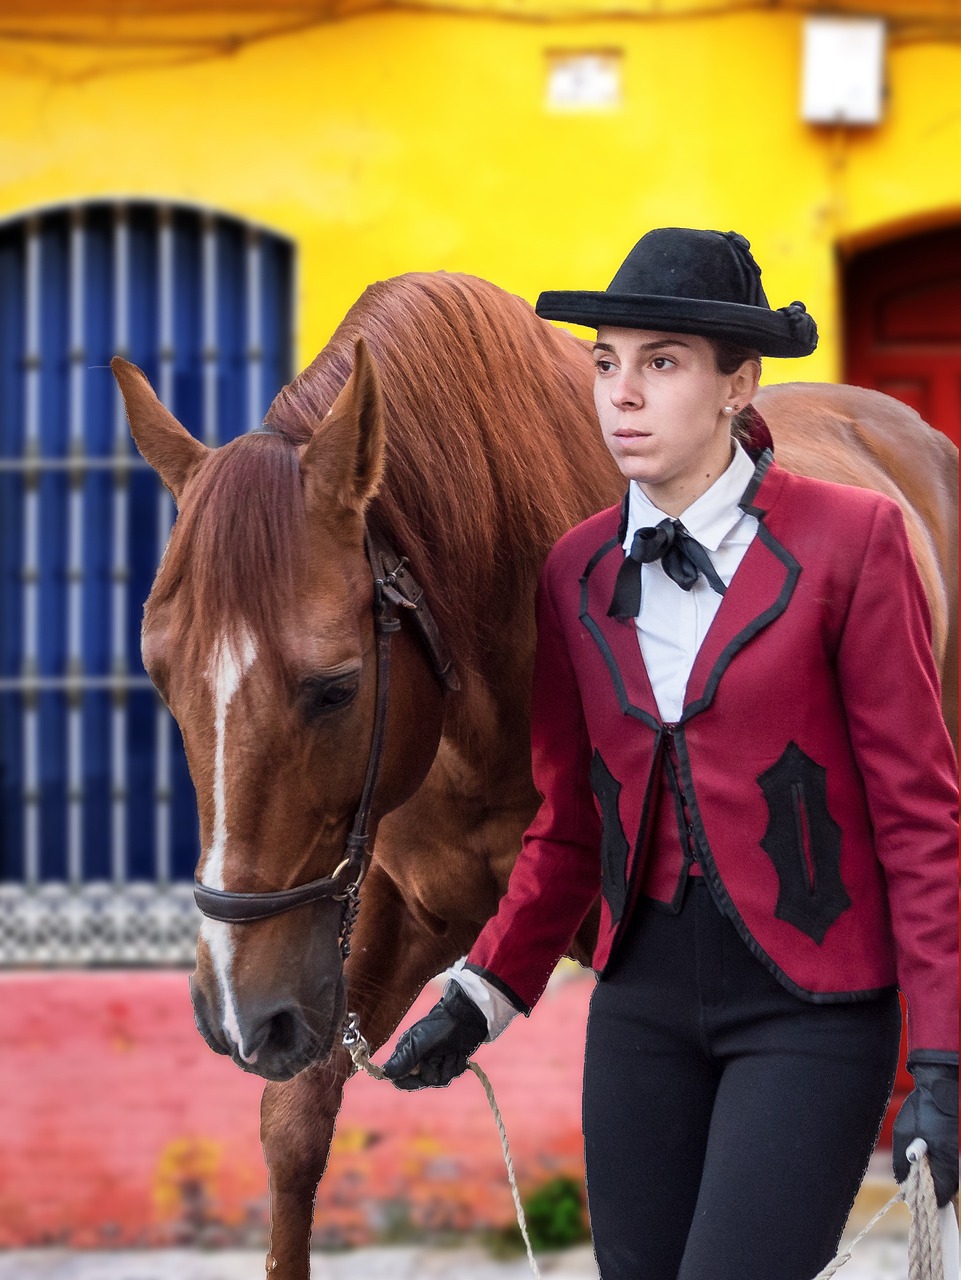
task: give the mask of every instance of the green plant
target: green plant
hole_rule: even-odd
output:
[[[521,1197],[532,1247],[535,1251],[559,1249],[587,1241],[591,1238],[587,1220],[583,1182],[569,1175],[557,1175]],[[502,1257],[524,1248],[520,1231],[515,1223],[496,1233],[486,1242],[494,1255]]]

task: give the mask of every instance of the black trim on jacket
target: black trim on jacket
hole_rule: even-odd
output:
[[[895,987],[894,983],[879,988],[837,992],[813,992],[794,982],[763,948],[750,931],[731,898],[717,868],[707,837],[693,785],[690,760],[684,738],[683,727],[679,726],[675,733],[675,741],[682,775],[681,779],[696,831],[702,867],[716,901],[731,920],[740,936],[754,956],[766,967],[784,988],[805,1001],[817,1004],[857,1003],[876,998]]]
[[[530,1016],[532,1009],[496,974],[483,967],[470,963],[465,963],[463,968],[477,975],[507,998],[516,1009],[525,1016]]]

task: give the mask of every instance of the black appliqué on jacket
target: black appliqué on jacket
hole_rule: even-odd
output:
[[[775,764],[757,777],[768,806],[769,818],[767,829],[760,843],[774,865],[779,879],[779,893],[774,915],[804,932],[820,946],[830,926],[852,904],[840,876],[841,830],[828,810],[826,789],[826,772],[792,740]]]
[[[627,899],[626,867],[629,848],[619,813],[618,801],[622,786],[609,770],[596,748],[590,764],[590,784],[601,806],[602,828],[601,852],[602,892],[610,908],[612,923],[616,925],[623,914]]]

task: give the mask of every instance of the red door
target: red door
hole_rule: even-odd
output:
[[[931,232],[890,243],[856,256],[847,266],[844,279],[845,325],[845,382],[884,391],[914,408],[923,418],[961,446],[961,226]],[[905,1044],[902,1035],[902,1056],[892,1101],[880,1140],[890,1146],[893,1117],[913,1083],[904,1065]]]
[[[961,225],[889,243],[856,256],[847,267],[844,279],[846,382],[881,390],[909,404],[928,422],[961,445]]]

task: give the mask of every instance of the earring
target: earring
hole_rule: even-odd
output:
[[[728,415],[732,415],[736,410],[736,406],[731,406],[729,405],[724,407],[723,412]]]

